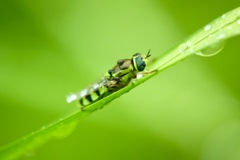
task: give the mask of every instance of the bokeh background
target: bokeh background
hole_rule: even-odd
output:
[[[208,0],[197,1],[139,0],[123,0],[119,1],[103,0],[67,0],[1,0],[0,5],[0,147],[30,133],[77,110],[76,106],[72,104],[67,104],[65,98],[68,93],[79,91],[100,78],[103,73],[114,65],[118,59],[131,57],[135,52],[146,53],[150,48],[153,57],[161,55],[165,51],[180,42],[189,35],[224,13],[239,6],[239,1],[235,0],[222,1]],[[112,102],[103,109],[98,111],[81,121],[73,133],[64,139],[56,139],[52,140],[36,150],[21,157],[20,159],[57,159],[61,160],[70,159],[82,159],[129,160],[136,159],[143,160],[148,159],[181,160],[240,160],[240,77],[239,72],[240,62],[240,38],[236,37],[228,41],[224,50],[214,57],[207,58],[193,56],[168,69],[126,94]]]

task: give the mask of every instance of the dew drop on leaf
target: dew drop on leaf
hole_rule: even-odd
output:
[[[209,25],[207,25],[204,27],[204,31],[207,31],[211,29],[211,25],[207,24]]]
[[[72,93],[68,95],[66,99],[67,103],[70,103],[78,98],[79,97],[75,94]]]
[[[222,17],[223,20],[226,16],[226,14],[224,14],[220,17]]]
[[[179,45],[178,51],[183,54],[187,52],[188,52],[188,51],[190,47],[190,42],[188,41],[185,43],[181,43],[183,44]]]
[[[239,20],[238,18],[237,23],[240,24],[240,19]]]
[[[58,128],[56,129],[54,133],[52,133],[52,137],[60,139],[58,138],[64,138],[71,134],[75,129],[78,123],[78,120],[76,120],[68,124],[60,124]],[[62,121],[62,119],[59,120]]]
[[[195,54],[200,56],[207,57],[213,56],[217,54],[224,48],[224,43],[225,45],[224,41],[219,40],[217,41],[213,44],[209,45],[206,47],[195,53]],[[220,34],[219,36],[221,36]]]

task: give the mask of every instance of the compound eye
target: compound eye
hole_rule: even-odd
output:
[[[145,61],[141,58],[143,57],[138,57],[135,59],[136,63],[136,64],[138,71],[143,71],[145,69],[146,65]]]

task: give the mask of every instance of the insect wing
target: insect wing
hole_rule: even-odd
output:
[[[94,93],[96,93],[98,97],[105,91],[104,88],[105,88],[104,86],[106,83],[106,79],[104,78],[102,78],[98,83],[94,83],[87,88],[84,89],[77,93],[70,93],[67,97],[66,99],[68,103],[70,103],[76,100],[83,99],[84,99],[85,96],[85,100],[86,99],[88,95],[92,96],[94,95],[93,99],[97,99],[96,98]]]

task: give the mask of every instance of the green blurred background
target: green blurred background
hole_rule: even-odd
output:
[[[152,55],[156,57],[211,21],[226,12],[239,6],[239,0],[218,1],[212,0],[193,1],[143,0],[102,1],[92,0],[33,0],[9,0],[0,2],[0,125],[0,147],[30,133],[60,118],[72,113],[79,109],[73,104],[67,104],[65,98],[68,93],[79,91],[100,78],[103,73],[114,65],[118,59],[131,57],[135,52],[146,53],[150,48]],[[36,160],[49,159],[85,159],[126,160],[130,159],[199,160],[240,160],[240,77],[239,72],[240,44],[240,38],[237,37],[229,40],[224,50],[216,56],[208,58],[193,56],[182,62],[166,70],[137,88],[112,102],[103,109],[82,120],[73,133],[64,139],[52,140],[36,150],[21,157],[20,159],[32,159]]]

